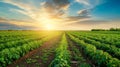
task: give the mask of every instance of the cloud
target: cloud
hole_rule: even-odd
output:
[[[16,6],[27,11],[27,10],[31,10],[35,8],[33,5],[34,4],[31,4],[29,0],[27,3],[27,4],[22,0],[5,0],[1,2],[3,2],[8,3],[12,5]]]
[[[12,24],[8,22],[0,22],[0,30],[25,30],[36,29],[36,27],[30,26],[23,26]]]
[[[24,21],[20,20],[12,19],[1,18],[0,16],[0,30],[6,30],[10,29],[11,30],[15,30],[16,29],[17,30],[18,29],[22,30],[29,29],[27,30],[32,29],[37,29],[39,27],[37,25],[32,23],[28,23]],[[39,29],[41,29],[40,26]]]
[[[12,19],[0,17],[0,22],[23,22],[29,23],[33,21],[30,20],[22,19],[20,20],[16,19]],[[19,23],[19,24],[20,24],[21,23]]]
[[[0,22],[0,30],[4,30],[13,29],[20,29],[20,27],[16,25],[12,24],[8,22]]]
[[[66,25],[70,27],[67,29],[80,30],[85,30],[98,29],[106,29],[113,28],[120,27],[120,25],[119,21],[112,21],[100,20],[96,20],[92,19],[90,20],[86,20],[74,23],[73,23]],[[70,28],[71,27],[73,28]]]
[[[2,28],[9,29],[15,28],[20,29],[26,29],[27,27],[31,27],[30,30],[32,28],[39,27],[39,24],[36,25],[35,23],[33,24],[34,23],[29,23],[29,22],[24,20],[10,19],[5,18],[1,17],[0,18],[0,29],[4,29]]]
[[[76,2],[83,5],[84,7],[84,8],[79,10],[78,12],[77,10],[77,14],[81,16],[91,16],[90,12],[93,10],[94,10],[94,8],[98,5],[102,3],[101,1],[103,0],[75,0],[75,2]]]
[[[2,17],[0,17],[0,21],[6,21],[8,20]]]
[[[71,23],[75,23],[83,21],[90,20],[91,18],[91,16],[88,9],[85,9],[81,10],[77,12],[78,14],[78,16],[69,16],[67,17],[67,21],[65,21],[69,23],[67,24]]]
[[[44,11],[45,12],[46,12],[52,17],[56,16],[54,17],[60,17],[64,15],[66,10],[67,10],[70,4],[68,0],[50,0],[42,3],[42,7],[41,7]]]
[[[36,11],[38,11],[38,9],[35,7],[36,6],[31,3],[31,1],[27,1],[27,4],[23,0],[4,0],[3,2],[13,5],[21,9],[15,9],[15,8],[12,8],[10,9],[11,11],[19,12],[20,13],[23,14],[33,19],[35,19],[37,16],[36,16],[37,14],[36,14]],[[22,9],[22,10],[21,10]]]
[[[85,8],[91,9],[100,4],[104,1],[100,0],[75,0],[75,2],[77,2],[83,5],[84,5]]]
[[[80,10],[77,12],[79,16],[90,16],[90,10],[88,9],[82,9],[84,10]]]
[[[60,8],[64,10],[68,10],[66,9],[68,8],[70,3],[69,0],[53,0],[53,1],[56,6],[56,8],[60,9],[58,8]]]
[[[75,0],[77,2],[88,6],[92,5],[87,1],[89,0]]]
[[[25,1],[19,0],[4,0],[4,2],[14,5],[24,10],[15,9],[17,10],[14,9],[14,10],[26,15],[27,15],[32,18],[34,19],[38,17],[40,14],[37,13],[43,12],[43,9],[45,13],[46,12],[50,14],[52,15],[50,16],[56,16],[63,15],[65,10],[67,10],[69,6],[69,1],[67,0],[46,0],[39,5],[39,7],[38,9],[35,5],[31,4],[31,1],[28,1],[27,5],[26,3],[23,2]]]
[[[5,27],[10,26],[13,25],[8,23],[9,22],[0,22],[0,27],[3,26],[7,26]]]
[[[109,23],[111,21],[101,20],[89,19],[90,20],[80,21],[82,22],[77,22],[78,24],[82,24],[87,25],[85,24],[89,25],[93,25],[91,24],[95,25],[107,23]]]
[[[81,20],[87,19],[91,18],[88,16],[69,16],[68,19],[70,21],[77,21],[77,22]]]

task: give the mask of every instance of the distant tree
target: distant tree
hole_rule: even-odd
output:
[[[90,31],[120,31],[120,28],[111,28],[107,30],[105,29],[93,29]]]
[[[120,28],[116,28],[116,31],[120,31]]]
[[[10,30],[6,30],[9,31],[14,31],[12,30],[8,29]]]
[[[110,31],[120,31],[120,28],[110,28]]]
[[[111,28],[108,30],[112,31],[115,31],[115,28]]]
[[[104,29],[93,29],[90,31],[107,31]]]

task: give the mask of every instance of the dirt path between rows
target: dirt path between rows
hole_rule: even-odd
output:
[[[56,46],[57,48],[57,45],[59,42],[61,38],[61,34],[60,36],[55,36],[57,37],[52,38],[48,41],[43,44],[43,45],[36,49],[32,51],[31,51],[24,56],[17,60],[11,64],[6,67],[48,67],[48,66],[54,58],[55,54],[55,51],[54,53]]]
[[[67,36],[67,40],[69,45],[68,49],[70,50],[72,58],[71,56],[71,62],[73,61],[75,63],[71,63],[71,66],[72,67],[79,67],[78,61],[77,61],[73,58],[75,57],[73,54],[72,48],[73,46],[77,48],[80,52],[80,53],[85,60],[86,61],[79,61],[80,62],[85,62],[89,64],[93,67],[95,67],[93,63],[92,65],[92,62],[85,56],[83,50],[79,47],[81,46],[79,46],[69,38],[68,34]]]

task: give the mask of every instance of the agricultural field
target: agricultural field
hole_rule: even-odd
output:
[[[120,67],[120,32],[118,31],[0,31],[0,67]]]

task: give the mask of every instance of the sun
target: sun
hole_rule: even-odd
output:
[[[39,25],[42,25],[42,28],[45,30],[55,30],[57,23],[56,25],[57,19],[49,17],[50,16],[46,13],[44,13],[43,12],[42,17],[39,17],[35,20],[38,20],[36,21],[42,23]]]
[[[46,30],[53,30],[54,28],[55,27],[51,24],[46,24],[45,27]]]

